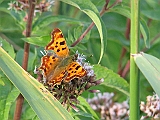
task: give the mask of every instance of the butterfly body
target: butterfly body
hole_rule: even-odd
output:
[[[49,44],[45,47],[45,50],[49,51],[50,50],[54,52],[53,54],[47,54],[41,58],[41,66],[38,68],[43,71],[42,73],[48,84],[53,85],[53,86],[57,84],[57,85],[61,84],[62,81],[68,82],[75,78],[80,78],[85,76],[86,74],[86,72],[80,64],[75,61],[75,56],[73,55],[69,55],[69,50],[65,40],[62,33],[60,29],[56,28],[55,28],[51,34],[51,40]]]

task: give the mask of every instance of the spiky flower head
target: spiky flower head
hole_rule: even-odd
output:
[[[38,74],[38,80],[45,85],[45,86],[54,96],[54,97],[60,101],[62,105],[63,105],[69,110],[70,105],[73,109],[77,110],[76,105],[80,102],[77,99],[83,92],[87,90],[91,87],[99,84],[103,82],[103,79],[97,80],[96,80],[94,72],[92,68],[94,67],[89,64],[89,63],[84,62],[85,60],[85,56],[78,53],[77,52],[75,56],[76,60],[75,61],[79,63],[83,68],[86,72],[86,75],[80,78],[74,78],[68,82],[64,82],[66,81],[64,80],[63,79],[60,85],[57,85],[57,84],[53,86],[47,83],[46,79],[45,78],[39,71],[35,70],[35,73]],[[91,92],[97,92],[97,90],[91,90]]]

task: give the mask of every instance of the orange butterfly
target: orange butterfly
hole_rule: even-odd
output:
[[[49,85],[60,85],[63,80],[66,82],[68,82],[75,78],[81,78],[85,76],[86,75],[86,71],[80,64],[75,61],[75,56],[73,55],[69,55],[69,49],[64,38],[61,30],[57,28],[56,28],[52,31],[51,36],[51,40],[47,46],[46,45],[45,49],[47,52],[47,54],[41,58],[41,65],[38,69],[42,70],[43,77],[44,77]],[[53,52],[48,52],[51,51]]]

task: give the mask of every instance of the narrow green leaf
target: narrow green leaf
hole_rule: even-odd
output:
[[[118,7],[114,7],[108,10],[108,12],[112,12],[120,14],[128,18],[130,18],[130,13],[131,15],[130,11],[130,7],[126,6],[121,7],[123,6],[116,6]]]
[[[50,36],[42,36],[40,37],[34,37],[22,38],[20,39],[24,40],[24,41],[29,43],[35,45],[43,47],[46,45],[47,45],[47,42],[48,44],[51,38]]]
[[[145,44],[147,48],[150,48],[150,41],[149,40],[150,36],[149,29],[145,21],[143,21],[145,20],[141,18],[140,23],[140,29],[144,39]]]
[[[8,120],[8,118],[10,110],[10,108],[11,108],[13,101],[14,103],[17,98],[19,94],[19,91],[14,87],[7,96],[6,101],[4,112],[4,119],[3,120],[5,120],[5,119]]]
[[[53,96],[50,92],[47,91],[45,87],[20,67],[1,47],[0,46],[0,67],[5,74],[11,81],[19,90],[20,91],[31,106],[41,120],[46,120],[44,119],[53,120],[51,119],[60,120],[71,120],[73,119],[70,115],[62,106]]]
[[[73,25],[73,23],[77,24],[81,24],[82,22],[76,19],[67,17],[68,16],[62,16],[58,15],[60,16],[49,16],[45,17],[42,19],[38,19],[33,25],[33,31],[38,30],[36,29],[41,29],[45,27],[54,22],[58,22],[63,21],[68,22],[72,22]]]
[[[155,57],[148,54],[142,53],[141,51],[141,53],[133,55],[135,61],[138,67],[149,82],[150,83],[152,87],[159,96],[160,96],[160,88],[159,90],[160,82],[160,60]]]
[[[144,20],[141,18],[140,21],[140,29],[143,36],[146,47],[149,48],[150,47],[150,43],[149,38],[150,40],[150,35],[148,27]],[[116,6],[118,7],[113,7],[111,10],[110,8],[108,12],[114,12],[122,15],[128,18],[130,18],[130,8],[128,7]]]
[[[117,74],[113,72],[114,71],[108,69],[105,67],[98,65],[94,65],[94,71],[96,75],[97,79],[103,78],[104,80],[104,82],[100,84],[113,88],[114,88],[120,91],[128,96],[129,96],[129,85],[126,81],[126,80],[121,77]]]
[[[101,59],[102,59],[105,49],[107,41],[107,32],[104,22],[102,20],[96,7],[90,0],[60,0],[62,1],[73,6],[74,6],[79,9],[90,17],[95,24],[98,30],[101,40],[101,52],[99,60],[98,64],[99,62],[100,64]]]

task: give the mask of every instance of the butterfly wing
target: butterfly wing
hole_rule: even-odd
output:
[[[72,62],[68,67],[67,69],[67,73],[68,73],[64,81],[67,82],[68,82],[75,78],[81,78],[85,76],[86,75],[86,71],[80,64],[76,62]]]
[[[43,70],[43,75],[46,79],[48,84],[53,85],[53,86],[57,84],[59,85],[62,81],[63,80],[66,82],[68,82],[75,78],[80,78],[86,75],[86,71],[76,62],[74,62],[74,58],[73,56],[69,56],[69,51],[68,47],[64,38],[61,30],[57,28],[53,30],[51,34],[51,40],[49,44],[45,47],[45,50],[52,50],[54,51],[56,55],[53,54],[49,55],[49,54],[42,57],[41,62],[41,67],[40,65],[39,69]]]
[[[53,85],[58,84],[60,84],[63,79],[64,81],[65,76],[66,78],[67,73],[67,69],[69,65],[73,62],[73,56],[69,56],[67,57],[62,59],[58,64],[56,68],[54,68],[54,72],[55,71],[53,75],[52,73],[49,77],[48,75],[48,84],[52,85],[51,84]]]
[[[52,31],[51,36],[51,40],[49,44],[44,48],[47,50],[53,50],[56,54],[57,56],[65,58],[63,57],[65,57],[69,55],[69,49],[67,45],[61,30],[57,28],[56,28]]]
[[[38,69],[43,71],[43,74],[46,79],[48,79],[49,76],[54,75],[54,68],[55,70],[57,66],[60,61],[59,58],[54,55],[46,55],[42,57],[41,60],[41,65]]]
[[[65,78],[66,74],[66,70],[64,70],[56,77],[51,77],[47,83],[50,85],[54,86],[55,85],[60,85],[63,79]]]

